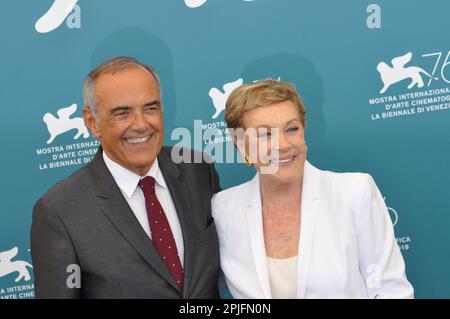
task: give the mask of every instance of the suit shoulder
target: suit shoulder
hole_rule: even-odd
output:
[[[355,192],[359,192],[374,183],[372,178],[370,174],[366,173],[356,172],[334,172],[330,171],[320,170],[321,179],[323,187],[329,187],[334,190],[343,192],[351,194]]]
[[[371,178],[370,174],[359,172],[336,172],[324,170],[319,170],[322,177],[323,178],[329,180],[345,183],[353,183],[366,180],[369,178]]]
[[[53,185],[38,201],[42,201],[57,206],[64,206],[68,201],[73,200],[81,196],[85,193],[91,193],[91,183],[90,176],[88,170],[89,164],[76,171],[76,172]]]
[[[242,201],[243,197],[249,190],[252,180],[246,182],[229,188],[221,191],[215,194],[213,201],[213,210],[214,208],[218,209],[223,208],[226,210],[231,209],[233,205],[242,205]]]

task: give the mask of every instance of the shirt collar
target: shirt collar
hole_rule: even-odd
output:
[[[164,188],[168,188],[166,184],[158,163],[157,157],[149,170],[146,175],[140,176],[129,170],[125,168],[119,164],[110,159],[104,150],[102,154],[106,165],[108,169],[111,173],[118,186],[127,197],[131,198],[136,189],[141,178],[148,176],[152,176],[155,180],[158,185]]]

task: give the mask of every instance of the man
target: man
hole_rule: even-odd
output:
[[[175,163],[171,157],[172,148],[161,146],[164,134],[160,82],[154,70],[132,58],[118,57],[105,62],[91,72],[85,80],[83,91],[85,106],[83,116],[86,126],[100,142],[101,146],[92,162],[50,189],[34,206],[31,234],[31,252],[35,275],[36,298],[219,298],[217,286],[219,270],[219,249],[216,231],[211,215],[210,199],[220,189],[218,176],[212,164]],[[174,152],[193,152],[184,149],[178,149]]]

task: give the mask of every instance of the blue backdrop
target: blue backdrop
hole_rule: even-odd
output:
[[[230,88],[242,81],[247,82],[270,77],[294,83],[306,103],[308,125],[306,133],[309,161],[319,168],[336,171],[359,171],[372,173],[384,197],[395,225],[395,232],[407,266],[407,274],[415,289],[417,297],[450,298],[450,66],[449,21],[450,2],[435,0],[423,2],[376,0],[333,1],[329,0],[151,0],[114,1],[100,0],[8,0],[2,2],[0,21],[1,51],[0,94],[4,111],[0,137],[1,152],[0,251],[0,298],[30,298],[34,296],[30,253],[29,234],[32,205],[51,185],[75,171],[91,159],[98,145],[92,136],[88,136],[80,119],[82,104],[81,87],[83,79],[91,69],[106,58],[118,55],[133,56],[155,67],[161,77],[164,95],[166,144],[181,144],[198,148],[227,146],[223,109]],[[202,130],[214,126],[222,131],[222,137],[197,143],[170,137],[176,127],[185,127],[194,132],[194,121],[201,121]],[[254,172],[242,164],[217,164],[223,189],[248,180]]]

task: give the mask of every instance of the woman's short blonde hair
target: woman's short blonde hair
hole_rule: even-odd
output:
[[[225,119],[228,127],[233,129],[240,128],[244,128],[242,124],[242,120],[244,113],[255,108],[270,105],[287,101],[291,101],[298,109],[300,117],[300,121],[304,128],[306,128],[305,108],[302,100],[296,91],[293,85],[282,81],[270,79],[267,79],[248,84],[244,84],[235,89],[230,95],[226,103],[226,110]]]

